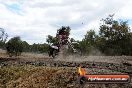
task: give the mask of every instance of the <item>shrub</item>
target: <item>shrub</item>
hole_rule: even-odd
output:
[[[21,39],[19,38],[21,37],[14,37],[10,39],[6,44],[7,53],[10,57],[13,56],[17,56],[21,55],[21,54],[23,50],[23,43]]]

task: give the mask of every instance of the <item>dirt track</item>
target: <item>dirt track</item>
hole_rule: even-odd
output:
[[[26,66],[28,65],[38,67],[60,67],[64,68],[64,69],[68,67],[72,67],[74,69],[73,71],[81,64],[86,70],[88,74],[128,74],[132,75],[132,63],[131,65],[132,57],[130,56],[97,56],[79,57],[71,56],[64,59],[56,58],[55,59],[47,57],[48,56],[38,57],[30,57],[25,56],[25,57],[12,58],[2,57],[0,59],[0,68],[7,67],[7,68],[10,67],[14,66],[17,67]],[[128,83],[130,84],[95,84],[97,85],[87,84],[83,87],[85,88],[132,88],[132,83]],[[72,86],[68,88],[76,88],[78,87]],[[34,74],[39,74],[37,73],[36,73]],[[74,85],[72,84],[71,84],[69,85]],[[75,83],[74,81],[73,83]],[[33,79],[34,81],[34,78]]]
[[[130,56],[95,56],[79,57],[75,57],[71,56],[64,59],[61,59],[61,60],[57,58],[50,58],[46,56],[45,57],[37,58],[38,59],[34,58],[23,58],[17,57],[19,58],[0,58],[0,66],[9,66],[14,64],[15,65],[24,65],[28,64],[31,65],[40,66],[57,67],[77,67],[81,64],[83,67],[88,69],[89,70],[91,68],[94,69],[104,69],[104,74],[107,74],[107,71],[109,74],[109,71],[120,73],[130,73],[131,75],[132,71],[132,57]],[[90,72],[90,71],[87,71],[89,72]]]

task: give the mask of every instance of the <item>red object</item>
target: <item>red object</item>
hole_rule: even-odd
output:
[[[128,80],[129,76],[130,75],[85,75],[86,78],[127,78]]]

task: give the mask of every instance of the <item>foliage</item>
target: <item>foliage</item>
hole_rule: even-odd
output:
[[[0,41],[2,42],[6,42],[6,41],[8,37],[8,35],[3,28],[0,28]]]
[[[47,36],[49,37],[45,40],[49,43],[47,44],[56,44],[58,41],[57,37],[54,37],[50,35]]]
[[[45,43],[43,44],[35,44],[35,43],[32,45],[30,45],[29,53],[30,52],[43,53],[47,52],[48,50],[49,45]]]
[[[83,55],[84,54],[88,54],[92,51],[93,47],[96,47],[96,42],[95,42],[97,35],[96,35],[94,30],[90,30],[89,32],[88,30],[85,36],[82,40],[81,42],[80,40],[80,47]]]
[[[5,29],[1,28],[0,29],[0,48],[5,49],[5,43],[8,37],[8,35],[5,31]]]
[[[87,32],[83,39],[79,42],[80,46],[81,49],[83,54],[88,55],[94,52],[95,54],[93,55],[95,55],[99,52],[106,55],[132,55],[132,32],[130,31],[130,27],[128,25],[126,21],[118,21],[113,19],[113,16],[115,15],[110,15],[106,18],[101,20],[102,23],[99,28],[99,34],[97,35],[94,30],[91,30]]]
[[[58,44],[58,37],[57,36],[59,34],[56,34],[56,35],[55,37],[50,35],[49,34],[46,40],[47,43],[50,44],[56,44],[54,45]],[[64,29],[65,29],[66,33],[66,34],[69,38],[70,33],[70,29],[71,30],[69,26],[62,26],[61,28],[57,30],[57,33],[61,30]]]
[[[94,55],[99,52],[105,55],[132,55],[132,33],[130,30],[130,28],[126,21],[120,21],[113,19],[114,15],[110,15],[106,18],[103,18],[100,25],[99,30],[100,31],[96,32],[92,29],[88,31],[87,32],[84,37],[81,41],[77,41],[73,38],[70,39],[70,42],[73,43],[74,47],[74,48],[78,49],[85,55],[89,55],[94,52]],[[14,52],[18,52],[21,53],[23,49],[24,52],[31,52],[44,53],[48,51],[49,44],[53,44],[56,45],[58,44],[58,37],[57,37],[58,34],[56,34],[56,36],[48,35],[46,41],[48,44],[44,43],[45,44],[35,44],[30,45],[25,41],[21,41],[20,38],[16,38],[16,40],[13,38],[7,42],[7,44],[5,43],[7,39],[8,35],[7,34],[3,28],[0,28],[0,48],[5,49],[5,44],[8,46],[6,46],[8,53],[12,53],[11,52],[16,55],[18,55],[19,54]],[[66,34],[69,38],[71,28],[68,26],[63,26],[57,30],[57,32],[58,33],[59,30],[65,29],[66,30]],[[74,42],[77,42],[77,44],[74,44]],[[7,48],[10,47],[12,48]]]
[[[68,26],[62,26],[61,28],[56,31],[59,31],[63,29],[65,29],[66,33],[67,37],[68,35],[69,37],[71,28]]]
[[[97,40],[98,41],[98,45],[101,51],[107,55],[129,55],[131,54],[130,45],[131,47],[130,40],[131,36],[130,33],[130,29],[126,21],[117,21],[113,19],[113,15],[109,15],[109,17],[105,19],[102,19],[102,23],[104,23],[100,26],[99,37]]]
[[[30,46],[26,41],[22,41],[23,48],[23,52],[29,52],[30,50]]]
[[[21,39],[19,38],[21,37],[14,37],[12,38],[7,42],[6,46],[7,52],[9,55],[10,56],[18,56],[22,53],[23,49],[23,43]]]

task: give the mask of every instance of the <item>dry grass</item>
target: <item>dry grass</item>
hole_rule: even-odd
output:
[[[67,88],[67,86],[72,85],[72,80],[74,76],[71,76],[73,72],[74,72],[76,71],[70,68],[63,68],[47,67],[42,67],[44,66],[38,67],[28,65],[26,66],[20,66],[18,67],[14,66],[8,67],[4,67],[0,69],[0,87],[3,88],[49,88],[47,87],[52,88],[59,88],[64,87],[62,88]]]
[[[48,55],[46,54],[39,54],[35,53],[23,52],[20,56],[14,57],[12,58],[22,58],[19,60],[24,61],[40,61],[45,59],[49,59]],[[9,57],[6,52],[5,50],[0,49],[0,59],[3,58],[9,58]]]
[[[0,49],[0,57],[8,57],[8,55],[7,55],[5,50]]]
[[[0,88],[80,88],[80,87],[77,82],[77,79],[76,68],[66,67],[48,67],[42,66],[28,65],[24,64],[20,65],[13,65],[14,62],[10,62],[12,65],[0,67]],[[65,61],[71,62],[74,61],[80,62],[84,61],[99,62],[107,62],[112,63],[116,62],[121,63],[121,61],[125,59],[130,62],[132,62],[132,58],[130,55],[129,57],[123,56],[116,56],[118,57],[110,56],[98,56],[80,57],[76,57],[72,56],[68,58],[67,59],[67,60],[62,59]],[[18,60],[18,62],[21,60],[22,61],[40,61],[44,62],[46,58],[47,59],[50,59],[45,55],[41,54],[27,53],[22,53],[22,55],[17,58],[20,58],[20,60]],[[131,84],[87,84],[83,87],[86,88],[132,88]],[[93,68],[89,68],[87,69],[89,73],[94,73],[94,72],[98,73],[101,71],[105,73],[112,73],[113,71],[114,70],[105,69]],[[6,57],[8,57],[5,51],[1,50],[0,51],[0,57],[5,57],[0,59],[6,59]],[[55,59],[51,61],[57,61],[57,59]],[[118,73],[117,70],[116,73]],[[14,59],[14,57],[12,58]],[[16,62],[17,60],[15,60]]]
[[[3,67],[0,70],[0,88],[81,88],[82,86],[77,83],[77,79],[78,77],[76,73],[76,69],[74,68],[66,67],[68,68],[60,67],[46,67],[42,66],[36,67],[32,65],[27,65],[23,66],[19,66]],[[128,84],[87,84],[82,88],[132,88],[132,86]]]

